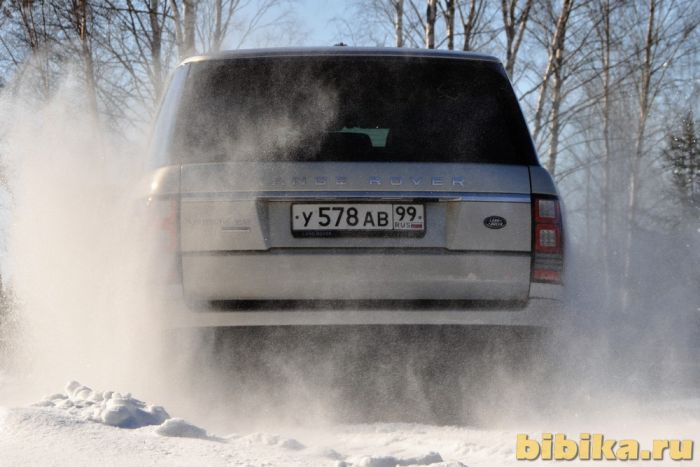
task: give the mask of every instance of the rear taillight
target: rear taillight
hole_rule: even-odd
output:
[[[532,282],[538,282],[561,283],[563,272],[563,238],[561,212],[558,199],[552,196],[534,195],[533,200],[533,211]]]
[[[165,196],[157,198],[153,197],[148,200],[148,205],[153,237],[153,249],[154,267],[157,276],[164,278],[167,283],[180,283],[179,230],[179,204],[176,196]]]

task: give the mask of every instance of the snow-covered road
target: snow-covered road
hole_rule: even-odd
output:
[[[381,467],[413,465],[493,467],[524,464],[515,459],[516,431],[401,423],[382,423],[355,425],[282,426],[262,432],[212,433],[169,415],[165,409],[142,402],[130,395],[108,391],[98,392],[74,382],[68,384],[64,391],[47,397],[36,404],[26,407],[0,409],[0,466],[46,465],[65,466],[143,466],[147,465],[196,466],[240,465],[251,466],[370,466]],[[652,437],[680,437],[700,440],[700,404],[691,400],[650,409],[643,421],[638,418],[623,419],[614,413],[598,430],[614,435],[623,434],[643,440]],[[595,425],[590,419],[553,422],[550,427],[536,426],[540,432],[544,428],[554,431],[563,429],[574,435]],[[533,426],[522,426],[523,431],[533,430]],[[681,463],[687,465],[699,465],[693,461]],[[656,465],[645,461],[643,465]]]
[[[384,467],[400,465],[468,466],[472,467],[514,465],[513,434],[499,431],[490,432],[457,427],[441,427],[413,424],[382,424],[339,426],[299,429],[295,438],[275,433],[256,432],[194,438],[165,436],[158,434],[161,427],[149,426],[133,429],[118,428],[83,419],[55,408],[31,407],[3,410],[0,442],[0,464],[10,466],[48,465],[65,466],[134,466],[157,465],[180,466],[260,465],[281,466],[365,466]]]

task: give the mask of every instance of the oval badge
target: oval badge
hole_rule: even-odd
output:
[[[487,228],[492,229],[500,229],[506,226],[506,219],[502,217],[498,216],[490,216],[484,219],[484,224]]]

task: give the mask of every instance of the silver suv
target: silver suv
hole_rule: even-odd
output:
[[[152,138],[151,208],[161,227],[173,271],[169,274],[175,293],[199,312],[176,314],[198,325],[374,324],[548,325],[558,316],[563,269],[563,225],[557,192],[551,176],[540,166],[514,92],[499,60],[479,54],[409,49],[368,49],[339,47],[237,51],[188,59],[176,69],[162,103]]]

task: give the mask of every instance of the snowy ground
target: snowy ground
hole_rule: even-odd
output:
[[[149,465],[296,465],[340,465],[343,459],[348,465],[371,466],[418,465],[461,465],[457,462],[437,463],[441,458],[447,461],[469,458],[474,460],[469,466],[494,465],[488,459],[504,461],[512,457],[511,438],[502,434],[471,433],[467,429],[426,427],[417,425],[384,425],[337,427],[327,434],[329,445],[264,433],[230,434],[217,438],[201,439],[164,437],[157,434],[157,427],[149,427],[127,430],[83,420],[45,408],[10,409],[4,415],[4,430],[0,445],[3,465],[60,465],[65,466],[88,465],[140,466]],[[435,455],[435,449],[443,451]]]
[[[5,409],[1,411],[0,452],[3,465],[136,465],[320,465],[380,467],[402,465],[462,466],[501,465],[513,458],[512,435],[505,432],[487,432],[454,427],[437,427],[413,424],[380,424],[324,427],[297,429],[299,437],[290,437],[274,433],[218,434],[209,433],[181,419],[173,418],[161,407],[147,405],[128,394],[121,394],[110,391],[98,392],[71,382],[64,392],[49,396],[30,407]],[[459,460],[469,459],[469,465]]]
[[[212,433],[170,415],[164,408],[147,404],[131,396],[110,391],[98,392],[77,383],[69,383],[63,392],[49,396],[29,407],[0,409],[0,465],[78,466],[83,465],[128,466],[159,465],[182,466],[204,465],[339,466],[388,467],[410,465],[493,467],[524,464],[514,459],[515,431],[482,430],[466,427],[444,427],[416,424],[380,424],[319,426],[280,428],[280,432]],[[700,438],[700,403],[691,401],[649,408],[645,421],[619,418],[613,414],[614,424],[599,428],[613,436],[618,433],[641,438],[678,436]],[[577,421],[552,424],[551,430],[563,428],[573,435],[577,433]],[[579,428],[590,428],[589,422],[579,421]]]

